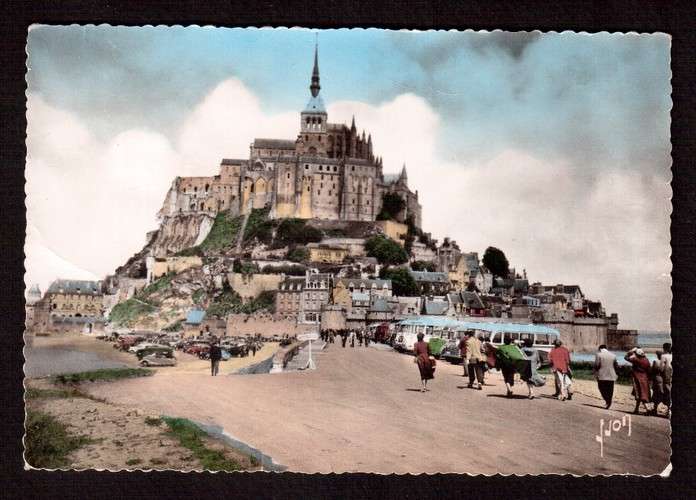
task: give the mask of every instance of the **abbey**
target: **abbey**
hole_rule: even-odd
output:
[[[375,221],[380,212],[384,193],[398,194],[405,203],[404,208],[396,218],[403,222],[410,218],[417,227],[421,227],[421,207],[418,201],[418,193],[409,190],[405,164],[399,175],[383,175],[382,159],[374,154],[371,135],[358,132],[353,118],[351,125],[329,123],[326,109],[321,95],[317,48],[315,47],[313,72],[311,77],[310,98],[300,116],[300,132],[295,140],[256,138],[250,146],[249,159],[222,159],[219,174],[211,177],[177,177],[169,191],[159,215],[163,218],[186,214],[206,213],[212,215],[226,209],[231,215],[245,214],[254,208],[270,207],[270,217],[359,221]]]

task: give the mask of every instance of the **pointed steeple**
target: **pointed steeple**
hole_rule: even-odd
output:
[[[313,97],[317,97],[319,93],[320,89],[320,81],[318,63],[318,40],[315,44],[314,65],[311,80],[310,90]]]
[[[356,131],[355,118],[353,114],[352,118],[351,131],[355,132]]]
[[[407,175],[405,163],[404,162],[400,175],[400,179],[402,179],[405,183],[407,180]]]
[[[371,135],[372,134],[368,134],[368,144],[372,145],[370,144],[372,144]]]

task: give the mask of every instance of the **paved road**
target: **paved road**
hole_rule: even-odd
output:
[[[503,398],[504,387],[497,375],[483,391],[467,390],[459,367],[440,362],[430,393],[420,393],[417,367],[409,356],[371,348],[344,349],[334,343],[318,356],[318,370],[309,372],[216,377],[194,374],[157,372],[156,376],[93,386],[92,392],[113,401],[222,426],[227,433],[267,454],[293,471],[316,472],[368,471],[384,473],[453,472],[484,473],[553,473],[596,474],[619,473],[660,474],[669,462],[669,422],[661,417],[633,416],[630,438],[625,429],[605,438],[603,459],[595,439],[601,419],[622,418],[628,408],[605,411],[596,399],[580,395],[566,403],[543,397],[532,400],[520,397],[527,389],[517,385],[518,399]]]

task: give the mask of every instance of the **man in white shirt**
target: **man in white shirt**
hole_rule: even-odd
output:
[[[595,358],[594,367],[594,371],[598,386],[599,391],[606,404],[606,409],[609,409],[612,403],[615,382],[617,378],[618,363],[615,355],[607,350],[606,345],[602,344],[599,348]]]

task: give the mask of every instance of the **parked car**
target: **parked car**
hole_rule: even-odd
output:
[[[237,343],[233,344],[229,344],[225,345],[224,349],[228,351],[231,356],[235,356],[242,357],[248,355],[249,348],[247,344],[243,343]]]
[[[143,367],[156,367],[171,366],[175,366],[177,362],[173,356],[167,356],[160,353],[156,353],[145,356],[140,363]]]
[[[144,357],[154,354],[161,354],[169,356],[173,356],[173,350],[171,347],[160,345],[152,345],[144,348],[136,352],[136,356],[140,359],[144,359]]]
[[[154,343],[148,342],[141,342],[133,346],[128,349],[128,352],[132,353],[136,353],[142,350],[151,347],[155,347],[159,345]]]
[[[462,362],[461,354],[458,343],[460,341],[457,340],[453,341],[449,341],[443,348],[440,354],[441,359],[444,359],[452,363],[458,364]]]

